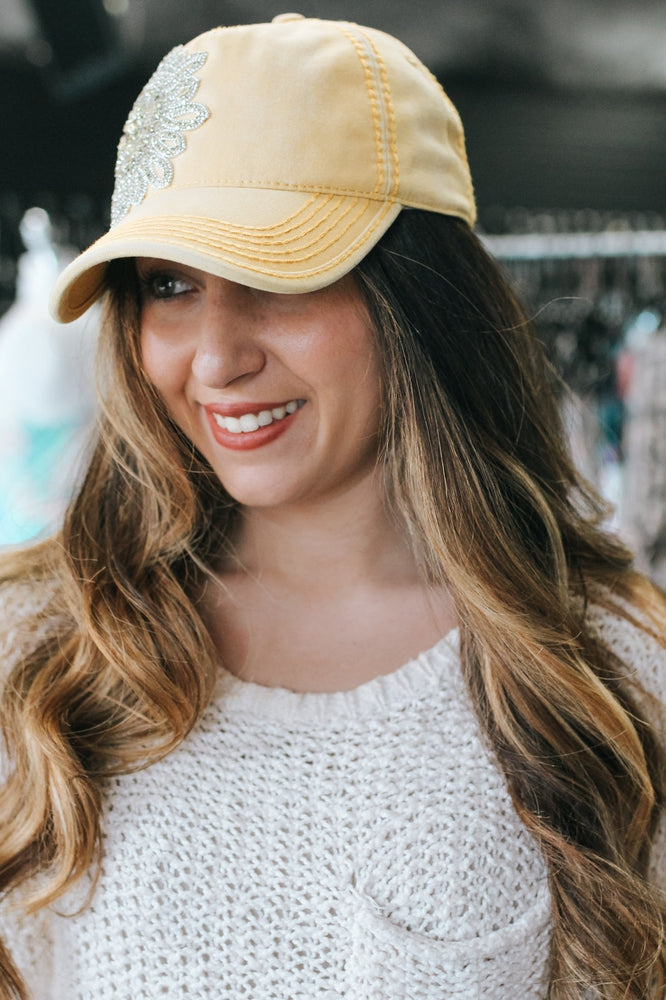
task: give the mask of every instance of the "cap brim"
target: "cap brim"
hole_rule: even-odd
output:
[[[324,287],[350,271],[371,249],[400,213],[400,203],[335,193],[307,193],[267,189],[219,188],[181,191],[170,190],[153,194],[68,266],[58,278],[51,298],[51,312],[61,323],[74,320],[87,310],[104,291],[106,266],[110,260],[128,257],[154,257],[172,260],[256,288],[281,293],[302,293]]]

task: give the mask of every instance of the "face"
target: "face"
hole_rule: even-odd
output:
[[[142,258],[136,259],[141,290],[141,344],[144,369],[175,421],[205,457],[228,492],[246,507],[271,507],[312,502],[344,490],[373,473],[376,464],[380,413],[380,377],[373,330],[356,284],[351,275],[322,290],[303,294],[278,294],[255,290],[191,267],[160,260]]]

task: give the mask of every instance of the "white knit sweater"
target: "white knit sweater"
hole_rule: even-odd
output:
[[[52,912],[22,921],[5,914],[2,926],[37,1000],[325,1000],[515,1000],[543,1000],[546,994],[550,917],[546,870],[538,848],[516,816],[502,776],[483,739],[461,676],[456,632],[400,669],[344,694],[301,694],[261,687],[222,674],[214,700],[184,744],[166,759],[139,773],[112,780],[104,788],[104,863],[91,905],[76,914],[82,892],[72,893]],[[663,701],[666,693],[666,656],[656,643],[607,611],[594,611],[595,621],[604,639],[624,658],[646,691]],[[666,870],[666,838],[660,835],[653,855],[654,878]],[[6,664],[21,643],[17,630],[3,656]],[[16,595],[5,597],[5,614],[18,615]],[[644,701],[653,718],[662,713]]]

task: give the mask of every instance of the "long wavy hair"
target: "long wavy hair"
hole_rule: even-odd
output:
[[[376,330],[384,377],[382,461],[388,502],[408,535],[425,578],[449,586],[460,618],[463,670],[478,716],[498,759],[519,816],[540,844],[547,863],[552,897],[551,998],[581,1000],[591,988],[608,1000],[661,997],[665,984],[664,902],[646,880],[650,844],[666,792],[663,752],[631,697],[626,671],[586,624],[587,600],[606,603],[658,638],[666,633],[666,605],[660,592],[632,570],[630,553],[602,527],[608,510],[569,460],[553,391],[554,379],[535,336],[497,267],[464,222],[412,209],[404,212],[355,272]],[[43,588],[39,635],[8,675],[0,705],[10,767],[0,799],[0,890],[19,890],[24,907],[36,909],[50,904],[100,861],[102,778],[150,764],[182,742],[210,698],[216,655],[195,603],[215,557],[232,539],[237,509],[206,463],[172,422],[141,370],[137,292],[132,261],[110,265],[105,319],[100,339],[100,430],[85,479],[57,536],[7,560],[0,576]],[[0,955],[0,996],[24,999],[25,987],[5,948]]]

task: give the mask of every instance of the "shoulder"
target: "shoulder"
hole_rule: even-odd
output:
[[[644,682],[652,680],[658,684],[664,680],[661,676],[666,666],[666,631],[660,630],[646,613],[622,598],[613,595],[602,601],[593,601],[587,611],[586,622],[591,630],[627,668],[629,677],[634,674]]]
[[[607,599],[590,604],[586,618],[587,624],[594,636],[603,643],[621,663],[622,675],[628,691],[650,722],[666,737],[666,632],[659,629],[645,612],[621,598],[607,595]]]
[[[613,597],[611,602],[605,601],[590,606],[587,617],[588,625],[595,636],[621,661],[625,687],[637,709],[651,726],[662,747],[666,748],[666,636],[645,613],[626,601]],[[652,844],[648,877],[651,882],[666,891],[666,810],[661,809]]]

